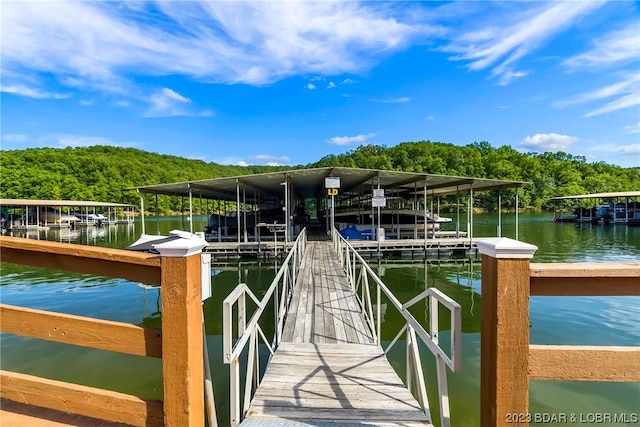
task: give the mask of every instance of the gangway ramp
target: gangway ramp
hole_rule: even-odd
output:
[[[430,425],[430,421],[388,362],[380,346],[376,345],[337,256],[329,242],[309,242],[292,297],[281,342],[251,402],[246,419],[259,418],[350,423],[365,421],[370,425],[413,422],[420,426]]]
[[[404,305],[400,304],[351,246],[336,242],[305,242],[294,245],[272,285],[260,302],[243,283],[225,301],[225,318],[233,313],[234,304],[238,305],[238,336],[234,345],[231,338],[232,326],[225,326],[225,361],[231,365],[231,423],[242,427],[297,426],[432,426],[417,339],[436,340],[426,345],[437,347],[437,333],[431,338],[405,308],[419,301],[425,301],[422,294]],[[409,384],[405,385],[390,364],[380,343],[380,322],[381,288],[387,295],[386,302],[396,307],[408,321],[388,346],[387,351],[404,337],[407,348],[407,372]],[[257,320],[267,306],[275,308],[275,332],[273,341],[268,341]],[[445,392],[439,403],[447,405],[444,411],[448,425],[448,397],[446,391],[445,363],[453,362],[438,355],[438,389]],[[244,346],[248,346],[246,382],[244,386],[244,403],[241,410],[239,376],[240,355]],[[264,374],[260,379],[259,340],[267,345],[272,357]],[[245,311],[244,295],[248,295],[257,303],[258,309],[247,323]],[[375,284],[370,286],[367,278],[373,275]],[[366,269],[356,274],[357,267]],[[429,304],[434,305],[429,292]],[[444,386],[439,382],[444,378]]]

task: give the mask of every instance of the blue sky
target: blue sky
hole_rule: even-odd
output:
[[[640,166],[640,3],[631,1],[391,2],[268,2],[88,1],[80,2],[2,1],[1,8],[1,142],[3,150],[44,147],[115,145],[227,164],[307,164],[327,155],[344,153],[363,144],[395,145],[407,141],[432,140],[464,145],[485,140],[495,147],[509,145],[522,152],[561,151],[627,167]]]

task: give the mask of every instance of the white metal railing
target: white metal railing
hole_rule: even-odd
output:
[[[238,426],[248,409],[252,397],[260,382],[259,337],[266,345],[272,357],[279,344],[291,296],[298,274],[307,242],[306,228],[300,233],[264,296],[260,301],[245,283],[241,283],[223,300],[223,340],[224,364],[230,364],[230,426]],[[259,321],[271,299],[273,300],[274,312],[274,335],[270,342],[260,326]],[[240,356],[248,344],[248,352],[243,407],[241,412],[240,405]],[[246,298],[247,294],[257,306],[247,323]],[[237,303],[236,329],[238,335],[234,338],[233,307]]]
[[[450,427],[450,414],[446,367],[455,372],[459,371],[461,366],[461,306],[436,288],[428,288],[406,303],[402,304],[376,274],[356,250],[334,229],[332,235],[333,244],[355,295],[360,304],[363,315],[377,344],[382,346],[381,337],[381,293],[384,293],[388,300],[405,319],[405,324],[384,351],[386,355],[405,333],[406,349],[406,386],[416,398],[427,416],[431,418],[422,364],[418,347],[418,337],[422,341],[436,358],[437,379],[441,420],[441,427]],[[438,317],[440,304],[450,310],[451,334],[449,346],[449,355],[439,346],[439,332]],[[429,331],[428,333],[409,311],[410,307],[425,299],[429,301]],[[372,296],[372,281],[375,285],[375,300]]]

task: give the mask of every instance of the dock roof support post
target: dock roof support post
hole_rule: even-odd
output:
[[[456,192],[457,200],[456,205],[457,205],[456,226],[456,238],[459,238],[460,226],[460,202],[459,187],[460,186],[456,185]]]
[[[497,237],[502,237],[502,221],[501,223],[502,216],[502,212],[501,208],[502,204],[502,195],[501,190],[502,189],[498,190],[498,222],[497,233]],[[555,201],[554,204],[555,206]]]
[[[418,239],[418,216],[417,211],[418,213],[417,196],[417,182],[414,182],[414,199],[413,203],[414,217],[414,239]],[[425,222],[425,227],[426,225],[426,217],[424,218]]]
[[[516,187],[515,194],[515,240],[519,240],[519,198],[518,187]]]
[[[204,387],[202,312],[202,273],[201,251],[206,246],[206,242],[198,237],[190,239],[180,239],[153,246],[161,255],[162,330],[162,352],[164,403],[164,424],[168,426],[204,426]]]
[[[435,239],[436,235],[436,225],[434,213],[434,206],[435,188],[432,188],[432,192],[430,200],[431,208],[430,206],[431,216],[433,222],[431,225],[431,230],[432,238]]]
[[[240,204],[240,186],[239,179],[236,178],[236,212],[237,234],[237,242],[239,245],[241,241],[240,236],[241,225]]]
[[[141,221],[141,225],[142,229],[140,233],[145,234],[145,225],[144,206],[144,199],[143,194],[139,192],[139,189],[138,192],[140,196],[140,201]]]
[[[288,178],[285,173],[284,183],[280,184],[284,186],[284,199],[285,207],[284,205],[285,221],[285,231],[284,235],[285,249],[286,254],[287,244],[289,240],[289,205],[288,200],[289,196],[288,185]],[[333,228],[333,222],[332,225]],[[332,232],[333,234],[333,229]]]
[[[536,246],[506,238],[489,238],[477,240],[478,250],[482,255],[481,381],[480,386],[481,427],[509,426],[510,414],[527,414],[529,410],[529,382],[528,378],[529,342],[530,260],[537,249]]]
[[[424,234],[425,254],[425,260],[426,258],[427,243],[428,233],[428,226],[427,201],[427,182],[426,177],[424,182],[423,189],[423,206],[424,214],[423,218],[424,226]]]
[[[469,223],[469,238],[470,244],[473,240],[473,207],[474,203],[473,188],[473,182],[471,182],[470,186],[470,190],[469,213],[470,222]]]
[[[192,190],[189,184],[189,220],[190,232],[193,233],[193,199]]]
[[[243,222],[244,232],[243,234],[244,238],[244,242],[247,243],[248,242],[247,225],[247,215],[246,194],[246,189],[243,185],[242,193],[244,210],[243,211]]]

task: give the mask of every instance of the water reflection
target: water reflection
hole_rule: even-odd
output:
[[[161,320],[160,288],[121,280],[26,267],[2,263],[0,267],[0,294],[3,303],[157,327]],[[436,287],[462,305],[463,367],[460,373],[449,375],[453,427],[479,425],[479,383],[481,264],[478,258],[420,260],[390,259],[371,260],[371,265],[401,302],[406,302],[428,287]],[[150,398],[161,398],[162,390],[161,363],[155,360],[80,348],[3,334],[0,338],[2,368],[134,394]],[[542,344],[640,345],[640,297],[531,297],[531,342]],[[533,262],[638,261],[640,257],[640,227],[562,224],[552,222],[549,214],[522,214],[519,232],[521,240],[539,246]],[[263,296],[281,264],[274,260],[214,263],[212,267],[212,297],[204,302],[205,324],[219,414],[225,418],[228,413],[228,366],[222,363],[222,300],[241,282],[247,283],[258,296]],[[640,398],[640,384],[622,384],[543,382],[533,381],[530,400],[532,412],[635,412]],[[137,239],[141,227],[137,224],[82,230],[51,230],[47,233],[30,233],[28,237],[121,248],[125,247]],[[382,332],[384,341],[392,340],[404,320],[387,305]],[[477,236],[495,236],[496,215],[475,215],[474,229]],[[163,219],[155,224],[163,235],[181,226],[179,217]],[[403,347],[399,346],[390,353],[392,364],[400,374],[405,371]],[[427,328],[429,318],[428,303],[419,303],[410,311]],[[503,236],[514,237],[515,227],[512,217],[503,216]],[[439,322],[444,343],[449,322],[447,310],[443,310]],[[426,376],[430,384],[435,384],[435,374],[429,367]],[[267,336],[273,320],[265,317],[263,327]],[[437,409],[437,402],[432,399],[430,408]],[[156,233],[150,223],[146,232]],[[429,389],[430,397],[436,396],[434,389]]]
[[[105,247],[123,248],[129,245],[139,237],[136,233],[136,224],[132,223],[123,223],[121,224],[105,224],[101,226],[86,226],[55,228],[37,228],[25,230],[3,230],[3,234],[10,236],[39,240],[43,240]]]

